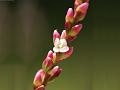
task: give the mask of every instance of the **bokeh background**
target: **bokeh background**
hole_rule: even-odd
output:
[[[0,0],[0,90],[32,90],[32,82],[35,74],[40,67],[41,69],[41,64],[45,57],[48,51],[53,48],[52,39],[52,33],[55,28],[60,32],[64,29],[63,24],[64,26],[64,19],[66,12],[69,7],[73,7],[73,0]],[[84,27],[79,35],[72,45],[74,46],[74,52],[72,56],[68,59],[67,59],[59,65],[64,69],[60,77],[51,83],[47,86],[47,90],[120,90],[120,4],[119,6],[120,1],[116,0],[115,1],[111,0],[90,0],[90,7],[87,15],[84,21],[83,20]]]

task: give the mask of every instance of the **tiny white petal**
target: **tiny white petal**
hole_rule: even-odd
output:
[[[60,52],[67,52],[69,49],[69,47],[67,46],[62,47],[64,48],[60,48]]]
[[[58,46],[60,41],[59,38],[56,38],[54,44],[54,46]]]
[[[56,47],[53,47],[53,51],[56,52],[60,52],[60,49]]]
[[[64,39],[60,39],[60,43],[64,46],[67,46],[67,41]]]

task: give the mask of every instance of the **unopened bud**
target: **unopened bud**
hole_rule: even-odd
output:
[[[43,62],[42,66],[45,71],[46,71],[50,70],[53,66],[54,65],[52,59],[53,58],[47,57],[46,58]]]
[[[86,15],[89,4],[90,3],[84,2],[86,3],[83,3],[77,7],[75,12],[74,19],[75,17],[75,22],[79,22],[79,21],[83,20]]]
[[[50,75],[49,79],[50,81],[59,76],[62,70],[62,68],[61,70],[59,66],[55,66],[49,73]]]
[[[82,28],[82,24],[78,24],[80,25],[76,25],[73,27],[72,28],[68,33],[67,39],[70,40],[71,40],[75,39],[81,30]]]
[[[76,12],[86,13],[87,9],[88,9],[89,3],[85,2],[86,3],[83,3],[76,8]]]
[[[41,86],[44,82],[45,78],[45,74],[44,70],[40,69],[36,74],[34,78],[33,84],[35,88]]]
[[[69,8],[66,15],[66,22],[68,22],[73,23],[74,21],[74,13],[72,8]]]

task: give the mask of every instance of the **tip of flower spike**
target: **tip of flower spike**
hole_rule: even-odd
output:
[[[76,12],[86,13],[87,9],[88,9],[89,3],[85,2],[86,3],[83,3],[76,8]]]
[[[85,18],[89,4],[90,3],[86,2],[81,4],[76,8],[74,18],[75,18],[75,22],[78,23],[78,22],[83,20]]]

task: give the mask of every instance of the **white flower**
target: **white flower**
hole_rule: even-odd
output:
[[[54,44],[53,51],[56,52],[67,52],[69,50],[69,46],[68,48],[66,39],[60,38],[61,39],[57,38],[56,37]]]

